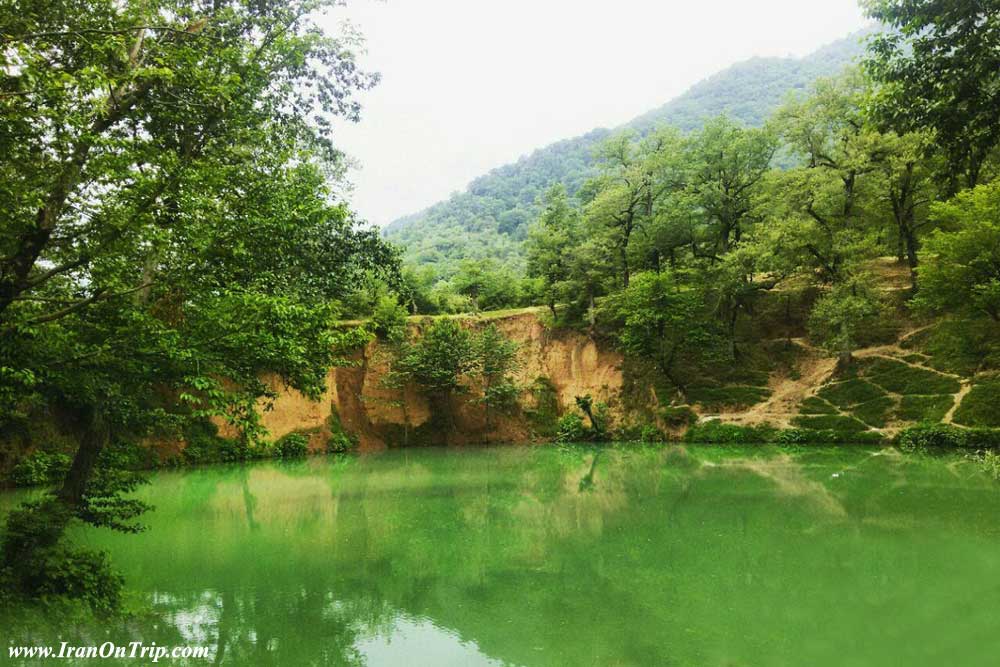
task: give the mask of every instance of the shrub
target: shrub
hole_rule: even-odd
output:
[[[672,427],[678,427],[692,424],[697,421],[697,416],[689,406],[668,406],[660,409],[659,414],[661,418],[668,425]]]
[[[772,427],[766,425],[750,426],[723,423],[718,421],[710,421],[693,425],[685,434],[685,442],[707,444],[760,444],[772,441],[778,432]]]
[[[970,459],[978,463],[985,473],[989,475],[996,481],[1000,481],[1000,454],[991,450],[984,450],[970,456]]]
[[[28,455],[15,465],[11,472],[10,478],[14,485],[21,487],[53,484],[64,477],[70,466],[71,460],[68,455],[61,453],[49,453],[41,451],[37,451]]]
[[[969,426],[992,427],[1000,427],[1000,378],[992,378],[981,382],[973,386],[956,411],[954,417],[955,422]]]
[[[667,439],[661,430],[652,424],[638,424],[626,427],[617,432],[614,439],[618,440],[636,442],[648,443],[665,442]]]
[[[577,442],[585,440],[589,437],[589,429],[585,426],[582,416],[576,413],[569,413],[564,415],[558,420],[557,435],[557,440],[561,442]]]
[[[923,424],[904,429],[897,434],[896,441],[900,448],[907,451],[917,451],[932,448],[961,448],[967,446],[967,432],[963,429],[941,424]]]
[[[331,434],[327,442],[326,451],[329,453],[344,453],[355,448],[357,444],[354,438],[342,431],[338,431]]]
[[[285,459],[294,458],[300,458],[306,456],[308,452],[309,437],[302,433],[294,432],[285,435],[275,442],[274,447],[274,452],[275,456]]]
[[[819,415],[815,416],[798,416],[792,419],[792,424],[797,427],[820,431],[829,430],[847,433],[855,433],[868,430],[868,427],[860,421],[851,417],[839,415]]]
[[[845,408],[862,403],[874,400],[885,396],[885,391],[862,379],[850,379],[845,381],[835,383],[824,386],[819,392],[819,397],[838,407]]]
[[[645,443],[660,442],[664,442],[666,439],[663,433],[654,425],[648,424],[643,426],[640,431],[640,441]]]
[[[71,510],[59,501],[50,497],[44,500],[23,505],[9,514],[0,549],[5,567],[5,582],[14,594],[43,602],[60,598],[75,600],[84,603],[99,615],[109,615],[120,609],[124,579],[111,568],[107,553],[72,547],[63,535],[66,526],[70,519]]]
[[[206,419],[189,424],[185,429],[184,438],[186,444],[182,454],[185,461],[190,464],[195,464],[221,462],[237,462],[249,460],[254,457],[255,453],[248,443],[239,439],[227,439],[218,435],[218,427]]]

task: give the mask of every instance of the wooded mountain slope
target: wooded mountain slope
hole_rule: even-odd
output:
[[[522,245],[529,224],[538,213],[537,199],[551,184],[561,181],[572,196],[593,173],[592,150],[602,140],[620,130],[630,129],[642,134],[665,123],[687,131],[698,128],[707,119],[723,113],[748,125],[760,125],[791,91],[805,89],[814,79],[835,74],[863,53],[865,32],[859,32],[830,44],[803,58],[753,58],[732,66],[696,84],[682,95],[616,129],[598,128],[586,134],[552,144],[475,179],[465,190],[423,211],[394,221],[385,228],[386,237],[405,246],[406,262],[417,265],[435,265],[442,277],[448,277],[463,259],[491,258],[504,264],[520,266],[523,260]]]

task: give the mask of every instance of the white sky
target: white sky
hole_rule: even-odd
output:
[[[670,100],[696,82],[736,62],[755,56],[801,56],[866,25],[855,0],[617,0],[606,2],[580,0],[349,0],[348,5],[327,17],[332,29],[346,17],[367,37],[367,52],[362,64],[382,74],[382,83],[360,97],[364,105],[360,124],[341,123],[336,143],[360,163],[350,177],[356,186],[351,201],[363,218],[380,225],[421,209],[465,187],[471,179],[544,145],[600,127],[613,127]]]

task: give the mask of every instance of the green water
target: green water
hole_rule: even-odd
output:
[[[210,646],[218,663],[237,665],[528,665],[855,666],[992,665],[1000,659],[1000,486],[959,457],[910,457],[864,449],[797,449],[510,447],[482,449],[392,451],[376,455],[158,473],[140,495],[156,505],[144,534],[132,536],[92,530],[82,538],[105,549],[154,612],[113,630],[92,627],[92,636]]]

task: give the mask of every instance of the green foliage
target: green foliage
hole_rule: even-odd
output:
[[[461,262],[456,273],[451,279],[451,285],[457,293],[469,299],[472,311],[485,310],[495,310],[526,305],[524,290],[520,277],[507,268],[497,267],[493,260],[489,258],[475,261],[469,260]]]
[[[724,423],[719,421],[708,421],[693,425],[685,434],[684,441],[692,443],[715,444],[763,444],[772,441],[776,435],[777,429],[767,425],[755,426],[748,426]]]
[[[393,343],[398,343],[405,339],[407,332],[407,312],[394,296],[386,295],[379,298],[372,315],[372,321],[374,332],[380,339]]]
[[[467,388],[462,382],[464,375],[475,368],[476,359],[473,335],[453,319],[441,319],[433,322],[415,340],[408,343],[393,364],[393,372],[399,374],[431,394],[447,395]]]
[[[485,407],[488,427],[493,410],[509,409],[515,405],[521,389],[514,383],[512,375],[520,365],[517,358],[519,346],[505,336],[495,324],[489,324],[478,332],[471,331],[453,319],[440,319],[433,322],[415,339],[402,343],[392,363],[388,380],[390,385],[399,388],[413,382],[438,404],[434,408],[439,411],[449,409],[448,401],[453,394],[467,392],[475,388],[482,392],[474,399]]]
[[[634,275],[626,289],[610,298],[605,308],[619,325],[618,340],[625,353],[649,360],[669,380],[677,387],[684,387],[686,383],[678,373],[678,365],[687,357],[694,357],[693,362],[699,362],[710,356],[717,341],[712,321],[706,315],[704,306],[697,293],[681,284],[672,272],[645,272]]]
[[[698,418],[695,412],[689,406],[684,405],[680,406],[668,406],[660,408],[659,413],[660,418],[669,426],[676,427],[687,426],[696,422]]]
[[[276,441],[273,446],[274,453],[278,458],[287,459],[305,457],[308,453],[309,438],[307,434],[295,432],[284,435]]]
[[[650,443],[663,442],[667,439],[663,432],[654,425],[646,424],[640,427],[638,441],[645,443]]]
[[[230,457],[245,459],[265,437],[258,408],[275,394],[261,378],[269,373],[312,398],[321,395],[330,366],[343,362],[343,352],[367,339],[365,332],[334,329],[337,306],[364,279],[374,276],[390,284],[398,282],[398,254],[375,230],[363,228],[337,196],[346,163],[331,143],[331,117],[357,118],[356,92],[377,80],[357,67],[354,37],[325,35],[314,19],[336,3],[310,0],[201,3],[167,0],[123,4],[109,0],[86,0],[5,15],[2,60],[16,65],[0,67],[0,165],[3,206],[0,215],[0,428],[34,410],[62,415],[76,439],[76,457],[59,494],[72,519],[130,531],[140,506],[121,495],[135,483],[106,452],[120,443],[173,434],[207,417],[220,417],[243,434]],[[82,562],[62,553],[88,583]]]
[[[124,579],[113,571],[106,553],[71,546],[64,535],[65,527],[73,516],[67,505],[49,495],[41,500],[25,504],[8,515],[0,549],[8,571],[4,583],[14,596],[38,601],[44,605],[57,603],[65,599],[84,603],[97,615],[109,615],[120,610]]]
[[[482,385],[482,396],[480,400],[489,410],[510,408],[515,403],[520,390],[511,377],[519,366],[518,357],[519,345],[509,339],[493,324],[489,324],[474,336],[474,352],[476,359],[476,373]]]
[[[556,304],[566,304],[579,299],[585,288],[576,281],[573,258],[583,240],[581,234],[577,211],[572,207],[564,186],[560,183],[552,186],[545,194],[542,201],[543,209],[539,217],[531,226],[525,243],[527,259],[527,275],[540,281],[538,296],[549,308],[554,318],[557,316]]]
[[[1000,84],[1000,57],[994,47],[996,40],[995,14],[998,8],[993,0],[951,0],[944,2],[925,0],[866,0],[863,4],[869,16],[885,26],[886,30],[871,41],[865,68],[880,88],[872,103],[873,110],[882,122],[898,130],[933,129],[938,143],[944,147],[949,162],[948,177],[952,191],[977,185],[987,157],[1000,141],[1000,111],[994,92]]]
[[[1000,453],[990,450],[985,450],[969,456],[969,458],[980,466],[982,470],[996,481],[1000,481]]]
[[[51,453],[43,451],[35,451],[18,462],[11,471],[11,481],[17,486],[22,487],[54,484],[62,479],[68,470],[71,462],[70,458],[65,454],[60,452]]]
[[[964,398],[955,413],[954,420],[958,424],[981,427],[1000,427],[1000,377],[994,377],[978,381]]]
[[[232,439],[219,436],[217,426],[206,418],[190,422],[186,427],[183,434],[185,445],[181,455],[188,464],[201,464],[217,462],[238,462],[253,459],[262,455],[263,448],[252,448],[248,442],[242,439]]]
[[[952,200],[934,205],[933,213],[942,226],[927,239],[925,245],[925,262],[918,268],[921,289],[915,304],[929,313],[955,313],[989,318],[995,328],[1000,319],[1000,181],[957,194]]]
[[[805,416],[801,415],[792,418],[792,424],[797,427],[817,431],[822,431],[829,430],[844,433],[853,433],[866,431],[869,428],[864,423],[854,418],[841,415],[823,415]]]
[[[906,451],[915,451],[939,448],[992,449],[1000,448],[1000,429],[990,428],[961,428],[953,426],[940,424],[920,424],[900,431],[897,435],[895,441],[900,448]]]
[[[568,413],[559,418],[557,425],[557,440],[561,442],[582,442],[590,439],[590,429],[585,425],[583,417],[579,414],[575,413]]]
[[[345,453],[354,449],[357,447],[357,442],[350,435],[343,431],[338,431],[331,434],[326,443],[326,449],[327,453],[338,454]]]
[[[849,281],[837,284],[818,300],[809,319],[810,335],[828,349],[839,354],[843,361],[849,360],[864,332],[876,326],[885,315],[884,303],[873,287],[871,279],[860,276]]]

